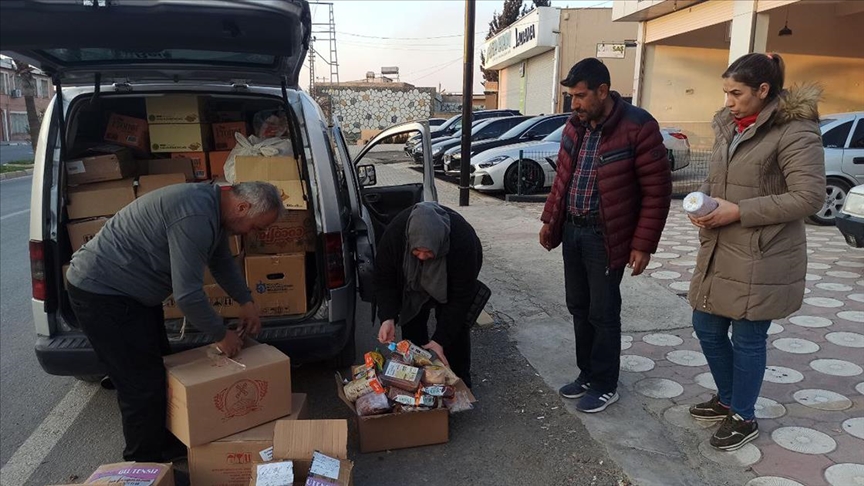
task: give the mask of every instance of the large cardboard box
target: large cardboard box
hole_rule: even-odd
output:
[[[442,408],[425,411],[398,413],[392,413],[370,416],[357,416],[355,405],[346,398],[343,389],[343,382],[340,374],[336,372],[336,387],[339,398],[348,406],[357,418],[360,446],[360,451],[364,453],[400,449],[449,442],[449,412],[446,408]],[[472,403],[476,401],[473,395],[464,383],[460,381],[454,387],[458,391],[465,391]]]
[[[185,174],[179,173],[175,173],[173,174],[143,175],[139,177],[138,183],[137,196],[139,198],[149,193],[161,188],[176,184],[182,184],[186,182]]]
[[[306,419],[308,412],[307,395],[294,393],[292,397],[292,411],[290,415],[207,444],[190,448],[188,458],[190,481],[192,485],[246,486],[250,482],[252,464],[272,461],[275,426],[279,420],[299,420]]]
[[[212,133],[209,125],[203,124],[160,124],[149,126],[151,152],[157,153],[186,152],[199,152],[209,150]]]
[[[237,143],[235,136],[235,132],[245,136],[248,134],[247,127],[245,122],[228,122],[226,123],[215,123],[212,125],[213,129],[214,147],[216,150],[229,151],[235,147]]]
[[[123,462],[121,463],[109,464],[100,466],[83,484],[97,484],[136,485],[163,486],[175,486],[173,467],[169,464]]]
[[[145,153],[148,151],[148,124],[146,120],[139,119],[116,114],[112,114],[109,119],[106,131],[103,137],[105,141],[116,143],[136,150]]]
[[[221,317],[228,318],[236,318],[240,316],[241,305],[232,298],[217,284],[204,284],[203,289],[210,303],[214,309]],[[177,319],[185,317],[173,297],[172,295],[163,304],[164,317],[167,319]]]
[[[73,254],[85,244],[92,239],[107,222],[109,218],[101,217],[85,220],[73,221],[67,224],[67,230]]]
[[[117,146],[101,146],[90,150],[91,155],[72,160],[66,161],[65,165],[67,176],[67,183],[73,185],[112,180],[117,180],[134,176],[137,170],[137,166],[131,152],[128,148]]]
[[[153,159],[146,161],[147,170],[146,174],[151,175],[182,173],[188,183],[195,180],[195,174],[192,160],[188,158]]]
[[[296,209],[300,210],[307,209],[307,205],[304,195],[304,190],[297,161],[293,157],[283,156],[270,157],[254,156],[235,156],[236,182],[255,181],[265,181],[273,184],[280,189],[284,207],[288,209]]]
[[[232,151],[213,151],[208,153],[208,165],[211,178],[224,178],[224,166],[231,152]]]
[[[195,179],[200,181],[209,179],[210,177],[207,159],[207,153],[203,152],[179,152],[171,154],[172,159],[185,159],[191,162]]]
[[[152,124],[198,124],[207,122],[205,102],[205,99],[196,95],[180,94],[173,95],[151,96],[146,97],[146,105],[148,121]]]
[[[210,272],[209,267],[205,266],[204,273],[204,279],[203,283],[206,287],[206,285],[218,285],[214,277]],[[241,275],[245,276],[245,255],[237,254],[235,257],[235,263],[239,270]],[[234,239],[230,237],[229,242]]]
[[[130,203],[135,200],[134,178],[102,182],[76,186],[68,187],[68,200],[67,211],[70,219],[83,219],[101,216],[111,216]]]
[[[168,376],[168,411],[167,426],[170,431],[189,447],[205,444],[263,424],[291,413],[292,409],[290,358],[273,347],[253,342],[232,359],[216,353],[214,346],[206,346],[166,356],[164,360]]]
[[[303,314],[307,311],[305,268],[305,253],[299,254],[263,255],[248,255],[245,260],[247,283],[259,308],[261,316],[275,316]]]
[[[249,254],[266,254],[289,253],[314,252],[316,241],[316,225],[314,217],[310,211],[300,210],[283,211],[282,216],[273,224],[263,230],[251,232],[244,237],[244,246]]]
[[[279,420],[276,425],[274,432],[274,447],[273,454],[274,460],[292,460],[294,465],[295,484],[304,484],[309,473],[313,455],[316,451],[336,459],[348,460],[347,446],[348,430],[347,420]],[[341,472],[347,476],[349,482],[353,465],[348,461],[346,470]]]

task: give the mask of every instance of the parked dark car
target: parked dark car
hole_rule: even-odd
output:
[[[571,114],[556,114],[554,115],[543,115],[526,119],[494,139],[479,140],[471,144],[471,156],[495,148],[517,143],[541,140],[562,126]],[[439,157],[433,152],[433,166],[437,169],[443,164],[445,171],[458,171],[461,163],[461,146],[454,144]]]
[[[462,128],[462,115],[460,114],[452,117],[442,124],[430,129],[430,134],[432,143],[443,138],[451,137],[454,133]],[[472,112],[472,120],[474,121],[492,118],[515,116],[522,115],[518,110],[506,109],[500,110],[482,110]],[[420,137],[410,137],[406,143],[404,149],[407,154],[411,155]]]
[[[471,136],[472,144],[483,141],[494,140],[530,117],[524,116],[512,116],[514,117],[495,118],[487,120],[481,120],[477,125],[472,127]],[[461,144],[462,135],[460,130],[452,137],[432,142],[431,147],[432,151],[433,165],[436,169],[443,170],[443,156],[446,151]],[[423,160],[422,148],[418,147],[413,155],[415,161],[419,163]]]

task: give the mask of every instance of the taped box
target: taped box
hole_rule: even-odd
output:
[[[67,224],[67,230],[73,254],[86,243],[95,237],[95,236],[107,222],[109,218],[101,217],[90,219],[73,221]]]
[[[100,216],[111,216],[135,200],[134,178],[125,179],[87,184],[68,188],[68,203],[66,207],[69,218],[73,220],[90,218]]]
[[[139,198],[149,193],[168,186],[176,184],[181,184],[186,182],[185,175],[181,173],[175,173],[171,174],[144,175],[139,176],[138,182],[137,197]]]
[[[211,143],[212,134],[210,126],[205,124],[151,124],[149,130],[151,151],[155,153],[176,152],[200,152],[209,150]]]
[[[206,444],[291,414],[292,408],[290,358],[273,347],[248,340],[249,344],[234,359],[218,354],[214,345],[196,348],[164,357],[164,361],[168,376],[168,409],[167,428],[189,447]]]
[[[148,150],[148,124],[146,120],[115,114],[111,114],[105,133],[103,137],[105,141],[115,143],[132,148],[139,152],[146,153]]]
[[[109,464],[100,466],[83,484],[143,485],[152,486],[175,486],[173,467],[169,464],[125,462],[121,463]]]
[[[333,459],[319,464],[312,476],[336,476],[334,484],[341,486],[348,486],[351,482],[353,464],[348,459],[347,445],[348,425],[346,420],[310,420],[288,421],[282,420],[277,423],[274,433],[274,461],[289,461],[293,462],[294,485],[306,485],[312,469],[313,462],[319,454]],[[254,475],[250,484],[256,485]],[[333,460],[338,460],[338,466],[334,465]]]
[[[148,121],[152,124],[197,124],[207,122],[206,118],[205,99],[196,95],[174,94],[175,95],[151,96],[146,96],[146,105]]]
[[[195,174],[191,159],[187,158],[180,159],[176,158],[170,158],[168,159],[154,159],[143,161],[147,169],[146,174],[151,175],[182,173],[188,183],[195,180]]]
[[[298,254],[262,255],[246,256],[245,261],[247,284],[251,290],[261,316],[274,316],[304,314],[307,309],[306,282],[305,273],[305,253]]]
[[[290,415],[204,445],[189,448],[188,464],[191,484],[198,485],[247,486],[251,480],[252,465],[272,461],[273,453],[274,432],[277,422],[281,420],[301,420],[306,418],[308,413],[307,395],[295,393],[292,397],[292,411]]]
[[[263,181],[271,183],[280,189],[283,205],[286,209],[303,210],[307,209],[304,191],[297,160],[292,157],[284,156],[267,157],[259,156],[235,156],[235,162],[236,182]]]
[[[194,178],[200,181],[209,179],[210,175],[209,171],[209,167],[207,159],[207,153],[203,152],[179,152],[170,154],[172,159],[187,159],[192,163]]]
[[[292,210],[284,211],[282,216],[274,223],[263,230],[251,232],[244,236],[244,246],[249,254],[268,254],[314,252],[316,240],[316,225],[314,217],[311,211]]]
[[[74,185],[121,179],[134,176],[137,171],[137,165],[130,150],[124,147],[109,145],[97,147],[89,150],[86,156],[65,162],[68,184]]]

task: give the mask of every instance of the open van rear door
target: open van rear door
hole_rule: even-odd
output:
[[[299,76],[309,45],[311,22],[308,2],[304,0],[1,0],[0,5],[0,45],[5,55],[26,61],[67,85],[120,82],[241,80],[252,84],[297,87]]]
[[[363,301],[374,301],[373,281],[375,248],[377,242],[392,219],[402,211],[419,202],[438,200],[431,155],[429,128],[426,123],[410,122],[388,128],[372,139],[354,159],[352,167],[345,167],[346,176],[360,198],[351,202],[354,222],[359,293]],[[372,152],[374,148],[394,135],[420,133],[424,156],[422,169],[418,172],[403,166],[414,164],[398,147],[391,152]],[[336,127],[333,134],[344,160],[349,160],[347,148],[340,130]],[[377,159],[375,153],[381,154]],[[393,168],[402,164],[397,170]],[[405,159],[399,162],[400,157]]]

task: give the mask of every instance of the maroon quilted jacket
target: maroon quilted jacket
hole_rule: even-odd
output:
[[[603,125],[599,151],[597,182],[600,196],[600,210],[610,269],[625,267],[629,262],[631,249],[652,253],[656,251],[671,203],[671,168],[657,121],[649,113],[622,100],[614,90],[611,94],[616,101],[616,107]],[[567,206],[568,191],[585,130],[575,113],[565,125],[559,152],[555,179],[540,220],[550,225],[552,246],[557,247],[561,241]]]

